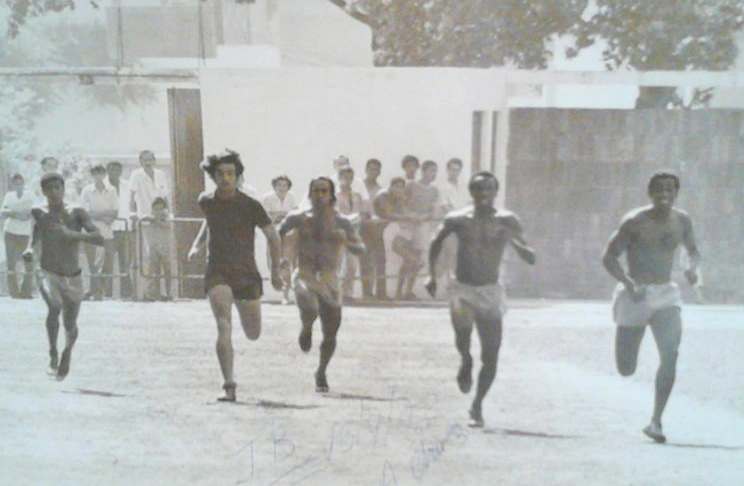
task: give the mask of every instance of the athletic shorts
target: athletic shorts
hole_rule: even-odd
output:
[[[645,295],[641,301],[634,302],[624,285],[620,283],[616,286],[613,296],[613,317],[616,324],[622,327],[640,327],[648,324],[654,313],[667,308],[681,308],[682,303],[679,288],[675,282],[663,284],[652,284],[640,286]]]
[[[453,279],[449,282],[447,291],[451,307],[456,308],[465,302],[474,307],[477,312],[484,317],[496,318],[500,318],[507,312],[505,291],[502,286],[498,283],[476,286],[463,283]]]
[[[231,267],[208,267],[205,276],[205,292],[207,293],[216,286],[221,285],[226,285],[230,287],[235,300],[255,300],[260,299],[263,294],[263,285],[261,277],[257,272],[251,272]]]
[[[81,272],[73,276],[65,276],[61,275],[41,269],[40,272],[40,281],[41,289],[45,298],[50,305],[58,308],[62,307],[65,300],[79,303],[82,301],[84,293]]]

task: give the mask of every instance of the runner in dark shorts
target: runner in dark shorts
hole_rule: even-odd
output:
[[[65,183],[63,176],[56,173],[47,173],[42,176],[40,184],[47,203],[31,209],[34,222],[33,235],[23,255],[25,261],[33,261],[35,251],[34,246],[40,242],[41,249],[40,274],[40,290],[48,308],[46,326],[49,342],[50,368],[58,380],[63,380],[69,372],[72,350],[78,336],[77,319],[83,295],[81,272],[79,265],[79,242],[84,242],[100,246],[104,245],[104,239],[83,208],[64,203]],[[60,313],[62,314],[66,338],[61,360],[58,359],[57,343]]]
[[[236,385],[233,374],[233,356],[231,315],[233,302],[237,308],[243,330],[248,340],[257,340],[261,330],[260,298],[263,294],[262,278],[257,269],[254,252],[255,227],[260,228],[268,240],[271,258],[271,281],[274,288],[281,291],[282,284],[279,272],[280,242],[271,220],[260,203],[237,189],[237,182],[244,169],[239,154],[229,151],[223,154],[209,156],[200,166],[215,181],[217,188],[214,192],[200,194],[199,204],[205,215],[208,232],[208,262],[205,278],[205,287],[218,327],[216,350],[224,381],[225,395],[217,400],[224,401],[236,401]],[[191,259],[199,253],[204,232],[199,232],[187,257]]]
[[[302,323],[302,328],[299,338],[299,346],[304,353],[311,349],[313,323],[320,316],[323,338],[320,348],[320,363],[315,375],[317,392],[327,392],[329,388],[326,376],[326,369],[333,355],[336,345],[336,336],[341,323],[341,309],[342,301],[340,293],[338,272],[346,249],[358,256],[365,254],[365,248],[351,221],[338,213],[334,206],[336,200],[334,184],[329,178],[319,177],[310,182],[309,196],[313,209],[290,213],[279,227],[279,233],[283,238],[291,231],[296,230],[298,235],[298,267],[295,271],[293,280],[296,299]]]

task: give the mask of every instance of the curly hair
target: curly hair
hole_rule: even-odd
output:
[[[199,167],[203,170],[214,180],[216,168],[221,164],[228,163],[234,165],[236,170],[236,176],[239,177],[244,173],[244,166],[238,153],[229,149],[225,149],[225,151],[220,153],[207,156],[206,158],[199,163]]]

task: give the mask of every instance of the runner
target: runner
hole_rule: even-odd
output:
[[[521,258],[532,266],[535,262],[535,253],[523,237],[521,225],[516,215],[508,211],[495,209],[493,204],[499,187],[497,179],[489,172],[478,172],[470,179],[469,188],[474,205],[449,213],[440,227],[429,248],[429,278],[425,287],[433,298],[437,293],[436,264],[446,237],[453,233],[457,238],[456,279],[449,282],[450,312],[456,336],[456,346],[461,356],[461,364],[457,379],[460,390],[464,393],[468,393],[472,385],[472,358],[470,354],[470,340],[474,321],[480,338],[482,366],[478,378],[477,391],[470,410],[471,427],[483,427],[482,402],[495,377],[499,350],[502,336],[502,318],[506,311],[505,292],[499,281],[499,271],[505,249],[511,244]]]
[[[320,317],[323,335],[323,340],[320,347],[320,363],[315,375],[317,392],[329,392],[326,369],[333,355],[336,345],[336,336],[341,323],[341,295],[339,286],[338,273],[345,249],[357,255],[363,255],[365,251],[364,245],[350,222],[338,213],[334,207],[336,200],[334,184],[328,177],[319,177],[310,182],[309,197],[312,205],[311,209],[290,214],[279,227],[279,234],[284,238],[291,230],[297,230],[299,261],[294,277],[294,289],[302,323],[302,329],[298,339],[302,352],[309,352],[312,344],[312,326],[316,319]]]
[[[648,323],[651,327],[660,356],[660,363],[656,375],[654,408],[650,424],[643,429],[644,433],[658,443],[666,442],[662,429],[661,418],[675,381],[677,356],[681,337],[681,301],[679,289],[670,277],[676,248],[683,244],[689,256],[689,266],[685,273],[686,278],[693,287],[698,280],[697,269],[701,258],[695,240],[691,220],[687,214],[673,206],[680,187],[679,177],[669,172],[656,172],[648,182],[648,195],[652,204],[632,210],[624,216],[618,229],[612,234],[603,258],[604,267],[619,282],[613,295],[613,315],[617,325],[615,348],[617,370],[622,376],[630,376],[635,372],[639,348]],[[628,272],[620,265],[619,256],[626,252]]]
[[[229,150],[225,153],[209,156],[200,166],[214,181],[217,187],[214,192],[200,194],[199,204],[205,214],[208,231],[208,262],[205,278],[205,288],[218,328],[216,350],[224,382],[225,395],[217,400],[232,402],[236,400],[236,385],[233,372],[232,322],[231,318],[233,302],[237,308],[244,333],[249,340],[258,340],[261,329],[260,297],[263,293],[262,280],[256,265],[254,251],[255,228],[259,226],[269,242],[271,257],[271,281],[274,288],[281,291],[282,284],[279,272],[279,260],[280,250],[279,239],[270,218],[259,202],[237,189],[237,182],[244,170],[239,154]],[[201,230],[194,241],[188,255],[189,260],[193,259],[200,251],[202,245]]]
[[[41,248],[40,267],[40,290],[48,308],[46,323],[49,344],[50,368],[58,380],[63,380],[69,372],[71,360],[71,353],[78,336],[77,319],[83,294],[83,289],[79,259],[79,243],[83,242],[103,246],[104,239],[84,209],[65,203],[65,182],[62,176],[56,173],[46,173],[41,177],[40,184],[47,203],[31,209],[34,221],[33,236],[23,254],[24,261],[33,261],[35,254],[34,246],[39,243]],[[62,315],[66,338],[61,360],[58,361],[57,343],[60,313]]]

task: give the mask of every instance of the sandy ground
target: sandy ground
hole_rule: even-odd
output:
[[[315,394],[313,380],[319,332],[309,356],[297,349],[298,316],[296,308],[264,304],[264,330],[259,342],[249,342],[234,328],[239,404],[215,403],[222,383],[214,351],[215,327],[206,301],[148,304],[121,302],[84,302],[70,377],[59,383],[46,376],[47,356],[43,302],[1,299],[0,382],[0,483],[10,485],[346,485],[577,485],[744,485],[744,307],[690,306],[683,312],[685,326],[676,386],[664,419],[668,445],[655,445],[639,432],[650,416],[656,356],[650,332],[643,343],[638,371],[632,378],[621,378],[613,368],[613,335],[608,303],[515,302],[508,315],[497,380],[484,404],[486,430],[468,429],[466,412],[472,399],[459,393],[454,379],[458,362],[446,308],[346,308],[337,354],[329,369],[330,394]]]

